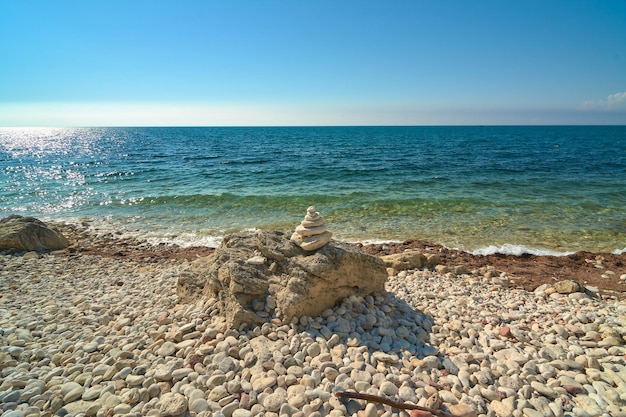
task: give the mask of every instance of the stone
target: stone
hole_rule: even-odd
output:
[[[544,417],[544,413],[543,415],[541,412],[531,408],[525,408],[522,410],[524,417]]]
[[[374,403],[368,403],[365,408],[363,415],[365,417],[378,417],[376,406]]]
[[[253,234],[235,234],[226,236],[213,255],[194,261],[189,269],[181,273],[177,281],[177,292],[180,302],[191,303],[202,297],[215,298],[220,314],[226,318],[226,325],[237,329],[243,322],[252,325],[268,321],[268,315],[257,314],[254,307],[259,300],[271,299],[283,320],[288,321],[293,317],[316,316],[335,305],[338,301],[353,295],[364,297],[370,294],[384,291],[387,274],[384,263],[380,258],[370,255],[351,245],[334,241],[314,252],[305,251],[279,231],[260,231]],[[260,266],[245,261],[259,254],[269,260]],[[267,265],[277,265],[272,271]]]
[[[456,417],[477,417],[478,413],[470,405],[461,403],[462,404],[452,404],[448,405],[449,412]]]
[[[11,215],[0,220],[0,250],[31,251],[43,252],[63,249],[69,246],[69,241],[59,231],[49,227],[43,222],[35,218],[16,215]]]
[[[253,415],[251,411],[246,409],[240,408],[235,410],[234,410],[232,414],[232,417],[252,417]]]
[[[236,399],[222,406],[221,413],[226,417],[231,417],[233,412],[237,409],[239,408],[239,403]]]
[[[113,408],[113,413],[114,415],[127,414],[131,411],[132,407],[130,404],[120,403],[122,404],[119,404]]]
[[[394,396],[398,394],[399,390],[397,386],[390,381],[384,381],[379,388],[381,392],[388,396]]]
[[[79,398],[81,398],[85,390],[84,387],[80,386],[78,387],[73,389],[66,394],[64,395],[63,400],[65,404],[69,403],[78,399]]]
[[[61,386],[60,394],[63,396],[67,395],[67,394],[76,389],[82,388],[81,387],[81,385],[75,382],[71,381],[66,383]]]
[[[558,397],[559,393],[549,387],[548,386],[537,381],[532,381],[530,385],[537,392],[542,395],[553,399]]]
[[[573,378],[563,375],[558,378],[562,388],[566,390],[569,394],[576,394],[583,393],[584,389],[582,385]]]
[[[512,338],[513,336],[511,332],[511,328],[508,326],[504,326],[500,328],[499,332],[500,336],[502,336],[506,338]],[[492,346],[493,348],[493,345]]]
[[[277,388],[273,393],[268,395],[263,401],[263,407],[268,411],[273,412],[277,412],[281,407],[287,400],[286,391],[281,388]]]
[[[319,249],[331,241],[332,233],[327,230],[323,217],[316,211],[314,206],[307,207],[307,213],[304,218],[304,219],[296,228],[290,239],[303,249],[307,251],[313,251]]]
[[[410,417],[432,417],[432,413],[428,411],[422,410],[411,410],[410,415]]]
[[[451,273],[455,270],[454,269],[452,266],[444,265],[436,265],[435,267],[435,271],[439,274],[444,275],[450,273]]]
[[[563,280],[555,283],[554,287],[558,293],[563,294],[569,294],[583,291],[583,286],[576,281],[572,280]]]
[[[161,416],[176,416],[181,415],[187,411],[187,400],[184,395],[173,393],[167,393],[162,396],[161,401],[161,405],[159,411]]]
[[[96,412],[101,408],[101,404],[96,402],[88,401],[84,401],[75,401],[69,404],[65,404],[63,408],[67,411],[68,415],[77,415],[81,413],[86,414],[84,415],[91,416],[96,415]]]
[[[3,417],[24,417],[24,415],[23,411],[19,410],[11,410],[2,414]]]
[[[386,255],[381,257],[385,264],[387,268],[392,268],[397,271],[420,268],[427,264],[427,259],[425,255],[418,251],[414,250],[406,250],[405,252],[397,254]]]
[[[585,411],[589,416],[596,417],[602,415],[603,411],[595,400],[588,396],[584,395],[577,395],[572,398],[573,402],[581,409]]]

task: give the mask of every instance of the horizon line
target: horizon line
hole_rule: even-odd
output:
[[[297,124],[289,125],[227,125],[121,125],[77,125],[23,126],[0,126],[0,129],[23,129],[84,128],[304,128],[357,127],[595,127],[619,127],[626,126],[626,123],[622,124],[591,123],[579,124],[541,123],[533,124],[508,124],[505,123],[501,124],[370,124],[348,124],[342,125],[338,124],[318,125]]]

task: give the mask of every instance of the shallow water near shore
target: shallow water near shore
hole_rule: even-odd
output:
[[[185,245],[199,244],[216,245],[224,234],[254,228],[290,231],[302,218],[308,205],[316,205],[337,239],[355,241],[422,239],[478,253],[515,253],[562,254],[575,251],[609,252],[626,250],[626,126],[469,127],[299,127],[263,128],[83,128],[61,129],[0,129],[0,217],[12,214],[32,215],[43,219],[88,221],[100,228]]]

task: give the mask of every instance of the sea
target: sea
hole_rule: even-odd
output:
[[[186,246],[201,245],[216,246],[226,234],[270,228],[290,233],[313,205],[324,218],[335,239],[351,242],[375,243],[418,239],[478,254],[498,253],[563,255],[578,251],[623,253],[626,249],[626,126],[387,126],[383,127],[123,127],[89,128],[0,128],[0,217],[17,214],[48,220],[85,223],[97,230]]]

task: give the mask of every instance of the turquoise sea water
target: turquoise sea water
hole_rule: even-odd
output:
[[[382,127],[134,128],[0,129],[0,218],[13,213],[60,220],[92,220],[96,225],[161,241],[168,240],[183,244],[215,244],[224,234],[245,229],[268,228],[290,231],[301,221],[308,205],[315,205],[338,240],[381,241],[417,238],[471,251],[533,252],[612,251],[626,250],[626,126],[476,127]]]

